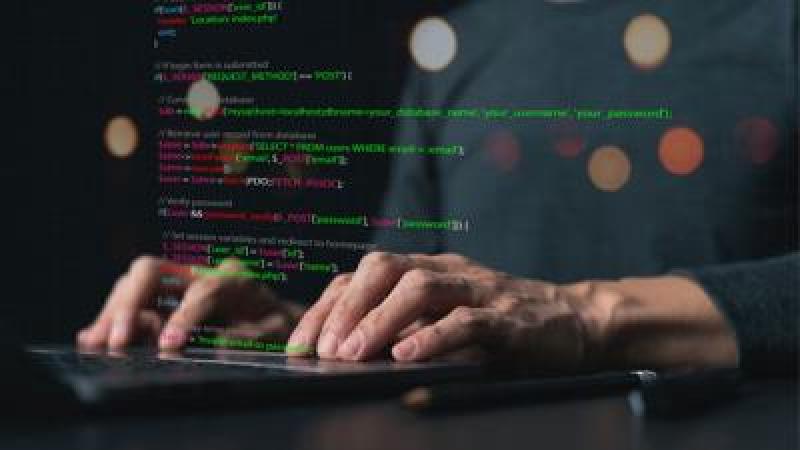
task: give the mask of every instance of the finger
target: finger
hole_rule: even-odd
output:
[[[159,347],[163,350],[178,350],[187,344],[192,329],[208,318],[226,300],[238,300],[230,298],[234,292],[244,293],[244,289],[250,288],[249,280],[236,275],[247,271],[247,267],[237,258],[226,258],[213,270],[203,271],[207,276],[195,276],[196,267],[191,268],[191,275],[194,281],[189,284],[180,305],[172,314],[165,325],[159,338]]]
[[[116,280],[107,300],[103,308],[92,324],[77,333],[77,338],[79,346],[89,349],[95,349],[101,347],[105,347],[108,343],[108,337],[110,332],[112,315],[110,312],[110,307],[112,300],[120,297],[122,291],[127,289],[128,275],[127,273]]]
[[[106,346],[111,323],[110,317],[103,316],[98,318],[93,324],[78,332],[76,337],[78,346],[83,349],[98,349]]]
[[[416,320],[434,311],[449,311],[458,306],[469,306],[475,303],[473,296],[475,290],[467,279],[459,275],[437,273],[423,269],[414,269],[405,274],[384,302],[373,309],[359,324],[340,348],[337,356],[342,359],[363,360],[371,357],[389,345],[393,337]]]
[[[300,356],[310,354],[317,341],[320,331],[325,320],[328,316],[334,305],[339,299],[351,281],[353,275],[349,273],[339,275],[326,287],[319,299],[314,305],[305,312],[289,338],[287,345],[287,352]]]
[[[143,256],[136,259],[132,264],[128,273],[122,277],[115,287],[101,315],[106,316],[103,320],[110,321],[110,329],[108,333],[107,344],[111,349],[122,349],[132,341],[135,329],[135,320],[140,310],[147,304],[153,300],[159,288],[161,275],[160,268],[166,261],[150,256]]]
[[[203,277],[190,284],[180,304],[172,313],[163,329],[159,339],[159,347],[163,350],[176,350],[186,345],[191,330],[210,315],[213,311],[216,304],[222,300],[225,279],[221,277]]]
[[[78,333],[77,338],[77,343],[80,349],[98,349],[106,345],[111,326],[110,316],[105,316],[94,323],[94,324]],[[142,337],[148,342],[156,342],[162,326],[163,321],[159,314],[151,310],[141,310],[132,325],[134,337],[141,332]]]
[[[361,261],[348,286],[325,320],[321,330],[317,350],[319,355],[325,358],[334,358],[344,337],[348,336],[357,323],[375,306],[384,300],[404,274],[413,267],[411,257],[381,252],[374,252],[365,256]]]
[[[402,330],[395,336],[394,336],[392,344],[395,344],[410,336],[431,323],[431,321],[426,318],[421,318],[416,320],[411,324]]]
[[[429,359],[436,356],[452,352],[471,345],[480,345],[484,339],[491,335],[493,323],[493,311],[483,308],[457,307],[449,314],[432,325],[428,326],[394,346],[391,353],[398,361],[420,361]]]

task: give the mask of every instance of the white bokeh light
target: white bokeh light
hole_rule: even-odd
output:
[[[654,70],[664,63],[669,53],[671,45],[671,34],[668,25],[660,18],[651,14],[642,14],[631,20],[625,30],[623,39],[626,52],[632,64],[643,70]]]
[[[631,174],[631,163],[624,150],[617,146],[607,145],[599,148],[594,151],[589,159],[588,168],[588,174],[591,182],[599,190],[607,192],[616,192],[623,188],[629,181]]]
[[[415,62],[421,69],[434,72],[443,70],[453,61],[457,52],[457,36],[452,27],[444,19],[436,17],[431,17],[420,20],[412,31],[409,44],[411,53]]]
[[[206,79],[201,79],[192,83],[188,90],[186,102],[191,115],[198,120],[208,120],[212,118],[217,114],[221,104],[221,97],[219,92],[215,85]]]

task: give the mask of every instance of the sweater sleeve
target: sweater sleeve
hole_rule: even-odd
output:
[[[800,253],[793,253],[765,260],[707,267],[687,271],[688,275],[700,284],[727,318],[735,331],[739,350],[739,365],[748,376],[785,376],[797,373],[798,355],[798,318],[800,298],[798,283],[800,275]]]

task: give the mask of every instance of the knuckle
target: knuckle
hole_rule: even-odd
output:
[[[393,255],[391,253],[380,251],[374,251],[368,253],[361,258],[360,265],[365,266],[390,263],[393,259]]]
[[[589,291],[584,281],[579,282],[561,284],[558,289],[560,297],[565,298],[572,298],[579,297],[588,298]]]
[[[358,310],[352,302],[339,302],[332,310],[326,320],[326,328],[329,330],[335,330],[341,328],[346,323],[357,320],[359,317]]]
[[[592,294],[596,287],[594,282],[589,281],[582,281],[569,286],[568,287],[575,295],[580,296],[588,297]]]
[[[462,326],[473,326],[477,319],[477,315],[475,313],[473,309],[463,306],[459,306],[452,310],[452,316],[457,323]]]
[[[364,270],[374,270],[383,273],[395,273],[403,271],[405,267],[402,263],[403,259],[398,255],[386,252],[377,251],[379,252],[370,252],[362,258],[359,264],[359,269]]]
[[[441,325],[435,324],[430,329],[430,338],[433,340],[438,340],[442,338],[445,334],[445,332]]]
[[[457,265],[467,265],[471,263],[470,259],[460,254],[454,253],[446,253],[442,255],[443,259],[447,260],[447,261]]]
[[[593,283],[588,292],[588,297],[598,305],[612,305],[620,302],[624,299],[624,295],[619,291],[603,286],[599,286]]]
[[[522,302],[518,298],[509,296],[505,296],[497,299],[494,305],[495,309],[502,313],[508,313],[512,312],[516,310],[521,306]]]
[[[436,278],[433,272],[423,269],[412,269],[404,274],[402,278],[404,285],[410,288],[424,292],[430,292],[435,286]]]
[[[345,274],[340,274],[335,276],[331,283],[331,285],[339,287],[343,286],[347,284],[351,281],[352,277],[352,273],[343,273]]]
[[[544,298],[548,301],[557,301],[562,293],[562,292],[556,285],[549,283],[544,283],[542,287],[543,291]]]

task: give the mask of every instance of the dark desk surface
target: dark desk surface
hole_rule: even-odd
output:
[[[690,450],[747,449],[794,450],[798,448],[798,419],[796,386],[788,382],[771,382],[749,387],[745,397],[734,403],[699,417],[677,421],[660,421],[635,418],[629,414],[624,396],[619,396],[428,417],[414,415],[390,401],[364,402],[352,405],[299,406],[166,417],[96,419],[67,424],[50,422],[4,430],[0,439],[0,448],[108,450],[180,449],[201,450],[254,449],[416,449],[465,449],[496,450],[502,448],[539,449],[673,449]]]

